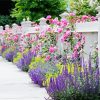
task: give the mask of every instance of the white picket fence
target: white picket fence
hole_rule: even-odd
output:
[[[88,55],[91,51],[91,46],[95,44],[97,42],[98,43],[97,48],[98,46],[98,51],[99,57],[100,59],[100,5],[98,8],[97,6],[98,15],[97,13],[98,21],[90,22],[80,23],[76,23],[76,30],[77,32],[81,32],[85,35],[86,41],[84,49]]]
[[[85,35],[86,39],[85,48],[84,46],[84,51],[85,51],[87,55],[84,56],[87,58],[87,56],[91,51],[91,46],[95,44],[94,43],[98,42],[98,47],[99,57],[100,59],[100,5],[98,8],[97,6],[98,16],[97,14],[98,20],[98,21],[91,22],[77,23],[74,25],[76,26],[75,31],[77,32],[81,32]],[[20,33],[24,34],[29,33],[37,33],[36,28],[38,27],[36,26],[34,27],[30,24],[32,24],[31,20],[30,22],[28,18],[27,21],[23,20],[19,29],[19,26],[17,24],[13,24],[12,27],[12,32],[16,34],[20,34]],[[40,24],[39,25],[40,31],[45,31],[47,26],[45,18],[41,18],[40,20]],[[64,13],[60,15],[63,19],[64,18],[68,15],[65,13]],[[1,25],[0,27],[0,33],[4,32],[3,31],[3,27]],[[9,25],[6,25],[5,28],[5,30],[9,29]],[[63,51],[63,46],[64,45],[60,44],[60,47]]]

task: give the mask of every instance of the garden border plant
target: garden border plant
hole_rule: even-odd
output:
[[[83,52],[84,54],[83,49],[85,42],[85,37],[80,33],[75,32],[71,32],[70,21],[68,21],[64,18],[60,20],[56,18],[53,19],[50,15],[46,17],[46,21],[47,20],[49,25],[47,25],[46,30],[47,31],[42,31],[41,34],[39,29],[38,28],[38,33],[33,38],[30,33],[23,35],[22,33],[20,36],[9,33],[9,31],[7,32],[2,33],[3,40],[1,46],[1,53],[5,59],[6,58],[9,61],[11,61],[15,63],[18,67],[20,69],[24,71],[28,71],[29,74],[32,80],[35,84],[37,84],[42,87],[46,87],[47,91],[52,98],[52,99],[57,100],[78,100],[76,99],[85,100],[92,100],[90,99],[95,98],[98,100],[100,99],[99,94],[100,96],[100,84],[99,79],[100,81],[100,75],[98,65],[98,55],[95,56],[95,63],[93,67],[92,62],[92,56],[90,52],[88,63],[84,61]],[[60,46],[57,44],[59,40],[60,44],[64,45],[64,48],[61,47],[63,49],[63,53],[60,49],[59,50]],[[91,98],[90,98],[87,97],[90,96],[91,94]]]

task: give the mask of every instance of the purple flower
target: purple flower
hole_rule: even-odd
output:
[[[27,54],[24,54],[22,58],[18,61],[16,65],[18,66],[18,68],[24,71],[28,71],[29,67],[28,67],[31,61],[34,56],[34,52],[33,54],[30,50]]]
[[[61,75],[60,75],[55,79],[51,78],[49,86],[47,89],[48,92],[52,98],[56,98],[57,95],[63,95],[61,94],[65,95],[63,97],[67,95],[69,95],[70,98],[70,95],[73,99],[72,93],[71,95],[72,91],[76,97],[78,92],[79,94],[83,95],[84,93],[86,97],[86,94],[88,97],[88,94],[95,95],[99,95],[100,91],[100,75],[99,68],[92,67],[91,56],[90,57],[87,65],[86,66],[86,62],[83,61],[82,63],[84,71],[82,72],[78,70],[78,68],[79,66],[77,65],[81,65],[81,60],[78,64],[74,62],[74,74],[68,73],[68,71],[67,67],[63,69],[63,71]]]
[[[7,60],[12,62],[15,55],[16,55],[16,51],[12,51],[12,52],[7,53],[5,57],[6,59]]]
[[[31,79],[34,83],[40,85],[38,86],[43,86],[43,81],[45,81],[45,73],[42,72],[44,72],[41,68],[37,68],[29,71],[29,75],[31,78]]]
[[[65,79],[63,75],[59,75],[56,79],[56,83],[57,89],[58,91],[62,91],[62,90],[66,89],[66,83]]]
[[[57,88],[54,78],[51,78],[50,81],[49,87],[47,88],[47,92],[51,94],[56,92],[57,90]]]

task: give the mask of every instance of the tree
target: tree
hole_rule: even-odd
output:
[[[46,17],[48,15],[52,15],[53,17],[57,16],[66,10],[66,0],[15,0],[15,8],[12,10],[11,15],[13,17],[17,18],[18,21],[22,21],[23,18],[25,18],[29,17],[30,19],[35,21],[36,20],[42,17]]]
[[[0,15],[0,26],[4,26],[8,24],[8,25],[12,25],[16,20],[13,18],[12,18],[8,15]]]
[[[99,4],[99,0],[97,0],[94,2],[93,2],[90,0],[70,0],[69,4],[70,8],[70,11],[75,11],[77,15],[89,15],[96,16],[97,13],[96,8]]]

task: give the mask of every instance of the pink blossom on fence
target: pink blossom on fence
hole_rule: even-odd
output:
[[[51,19],[51,15],[49,15],[45,18],[47,19]]]
[[[77,15],[73,12],[69,13],[69,16],[73,16]]]
[[[67,30],[61,38],[61,41],[64,42],[70,35],[71,34],[70,30]]]
[[[49,61],[51,59],[50,55],[47,55],[45,59],[45,61]]]
[[[60,23],[61,25],[60,26],[64,28],[65,27],[69,25],[67,24],[69,24],[67,20],[63,18],[63,20],[62,18]]]
[[[63,29],[64,28],[58,28],[57,31],[58,33],[62,33]]]
[[[54,53],[57,49],[56,47],[52,46],[50,46],[49,51],[50,53]]]
[[[13,38],[13,39],[16,43],[18,40],[18,35],[15,35]]]
[[[53,24],[57,25],[59,22],[60,21],[56,18],[52,20],[52,24]]]

